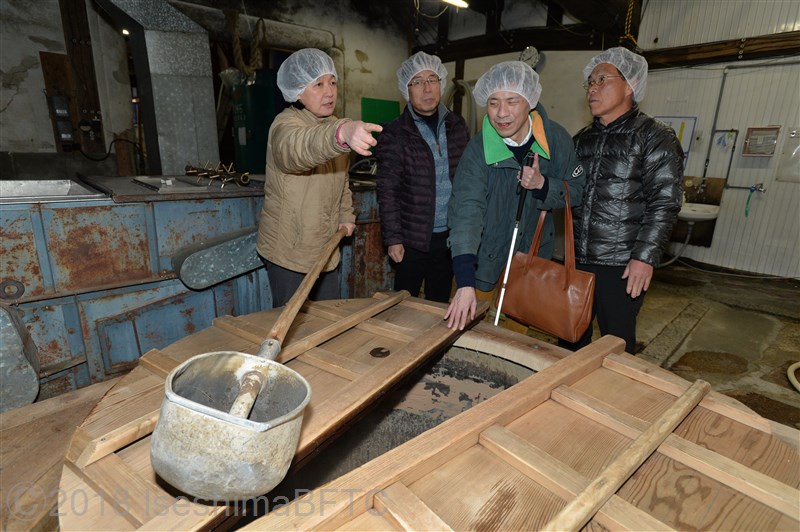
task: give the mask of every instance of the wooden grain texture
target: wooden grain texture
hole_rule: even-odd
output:
[[[181,361],[175,359],[163,352],[156,349],[152,349],[143,355],[139,360],[138,365],[142,366],[163,379],[165,379],[171,370],[180,365]]]
[[[325,511],[311,515],[299,515],[296,508],[316,495],[309,494],[292,503],[282,515],[267,515],[244,527],[248,530],[270,529],[275,530],[321,528],[340,528],[372,507],[372,499],[375,493],[398,481],[409,486],[476,445],[481,431],[494,424],[505,425],[549,398],[550,389],[565,383],[574,383],[600,366],[604,356],[611,352],[623,352],[625,343],[613,337],[604,337],[586,348],[562,360],[465,412],[427,431],[424,436],[413,439],[347,474],[326,484],[325,488],[330,502]],[[449,520],[444,519],[455,528],[460,528]],[[471,474],[470,481],[477,477]]]
[[[94,502],[102,500],[102,496],[80,478],[68,465],[61,470],[61,477],[59,486],[60,498],[58,502],[58,513],[59,529],[64,532],[75,531],[120,531],[135,530],[138,525],[135,521],[132,522],[127,514],[117,511],[113,505],[103,505],[100,510],[89,513]],[[87,515],[91,515],[91,519],[86,519]]]
[[[674,404],[633,441],[629,448],[622,453],[576,497],[570,501],[562,510],[545,525],[545,530],[576,530],[584,526],[594,515],[597,511],[656,449],[680,422],[702,399],[710,390],[710,386],[707,382],[698,380],[676,400]]]
[[[79,513],[67,503],[58,506],[65,511],[60,520],[64,529],[135,527],[154,530],[187,529],[229,525],[237,519],[232,507],[176,498],[180,494],[158,479],[150,464],[149,439],[163,401],[164,378],[173,367],[197,354],[235,349],[253,353],[280,312],[266,311],[247,316],[218,318],[212,326],[161,349],[147,353],[145,361],[110,389],[75,431],[67,457],[69,465],[63,468],[61,487],[75,494],[90,494],[89,506]],[[429,312],[419,312],[420,301],[405,307],[406,292],[381,297],[305,304],[303,308],[323,310],[299,315],[286,334],[287,349],[296,344],[302,346],[287,364],[306,378],[312,387],[312,397],[305,414],[298,447],[298,457],[312,453],[345,424],[460,333],[444,327],[438,307]],[[370,353],[377,348],[386,351],[387,357],[375,357]],[[102,516],[108,507],[113,510],[114,516]],[[366,320],[372,321],[368,327],[357,327]]]
[[[5,530],[52,530],[58,527],[57,506],[63,457],[75,428],[95,406],[103,396],[120,379],[115,379],[92,385],[60,396],[8,411],[0,414],[0,506],[0,529]]]
[[[658,448],[658,452],[691,468],[698,472],[778,511],[791,518],[800,517],[800,491],[793,487],[721,454],[721,450],[728,451],[732,448],[741,448],[743,440],[732,438],[716,441],[713,447],[702,446],[687,440],[676,434],[670,434]],[[636,438],[647,429],[647,423],[589,395],[560,385],[553,393],[554,400],[579,412],[592,420],[632,438]],[[766,453],[764,448],[750,447],[746,441],[748,462],[753,463],[757,461],[777,462],[780,469],[797,461],[798,455],[778,440],[771,439],[778,448]],[[725,424],[725,418],[713,413],[714,419],[706,419],[706,425],[716,431]],[[780,449],[787,451],[778,456],[773,452]],[[790,478],[791,483],[797,484],[798,478]]]
[[[67,452],[67,457],[79,467],[84,467],[99,459],[152,432],[158,417],[158,413],[163,399],[164,380],[142,366],[138,366],[116,384],[97,404],[81,425]]]
[[[438,530],[442,531],[453,530],[443,520],[402,483],[397,482],[380,491],[374,497],[374,509],[399,529],[411,531],[422,530]]]
[[[315,529],[387,529],[528,530],[541,528],[603,530],[798,530],[799,496],[793,471],[795,449],[774,435],[755,429],[761,424],[753,417],[745,424],[699,405],[724,405],[718,410],[739,414],[739,409],[723,400],[708,400],[708,384],[691,385],[679,378],[665,377],[661,369],[622,355],[622,345],[609,345],[609,339],[601,339],[604,351],[590,364],[585,350],[576,353],[330,483],[289,505],[281,515],[267,515],[244,528],[254,530]],[[569,513],[583,490],[597,488],[597,513],[590,509],[573,524],[559,523],[553,516]],[[372,512],[388,512],[387,500],[399,507],[387,518],[392,527],[376,519]],[[411,524],[409,514],[435,520],[430,511],[445,525]],[[320,503],[325,494],[325,511],[302,514],[301,510]],[[787,428],[782,435],[796,437],[798,432]],[[789,473],[777,471],[789,466]]]
[[[289,300],[283,307],[280,315],[267,335],[267,338],[276,340],[282,344],[285,337],[301,307],[305,302],[312,288],[318,279],[321,272],[341,240],[347,233],[346,229],[340,228],[332,235],[320,251],[319,255]]]
[[[570,354],[567,350],[551,344],[547,344],[526,336],[511,332],[506,329],[492,326],[485,322],[481,322],[458,338],[453,345],[482,352],[490,353],[494,356],[516,363],[536,371],[540,371]]]
[[[703,401],[700,406],[722,415],[736,420],[758,430],[775,436],[796,449],[800,449],[800,439],[796,430],[781,424],[762,417],[735,399],[713,391]],[[607,357],[603,366],[673,395],[678,395],[687,388],[686,381],[673,373],[645,362],[630,355],[622,354]]]
[[[588,486],[589,480],[541,449],[531,444],[505,428],[497,425],[490,427],[481,434],[480,443],[494,454],[555,494],[565,500],[570,500]],[[647,530],[674,530],[635,506],[616,496],[612,496],[599,510],[595,518],[600,525],[610,529]]]

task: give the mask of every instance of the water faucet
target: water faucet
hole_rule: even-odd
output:
[[[759,183],[752,185],[750,188],[750,192],[759,192],[764,193],[767,191],[764,187],[763,183]]]

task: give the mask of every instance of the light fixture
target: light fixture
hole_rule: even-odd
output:
[[[124,28],[121,31],[122,35],[127,36],[130,34],[129,30]]]
[[[468,8],[469,6],[467,2],[463,0],[441,0],[444,2],[460,8]]]

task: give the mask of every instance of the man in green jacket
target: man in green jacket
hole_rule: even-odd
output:
[[[448,327],[462,329],[475,318],[477,303],[476,290],[489,291],[494,289],[509,254],[519,197],[517,191],[520,186],[528,189],[514,251],[527,251],[530,247],[540,211],[565,207],[565,181],[569,183],[570,203],[575,206],[580,203],[585,177],[575,153],[572,138],[563,127],[548,118],[544,108],[538,103],[541,91],[538,74],[528,65],[517,60],[496,64],[478,80],[473,91],[476,102],[488,108],[481,132],[470,140],[456,172],[448,214],[450,233],[449,240],[457,289],[445,316]],[[545,223],[539,255],[548,258],[552,257],[554,229],[550,213]],[[523,168],[522,163],[528,153],[534,153],[533,166]]]

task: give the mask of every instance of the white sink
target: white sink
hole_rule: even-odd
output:
[[[709,221],[717,218],[719,211],[719,206],[715,205],[692,203],[685,203],[678,215],[678,219],[689,222]]]

